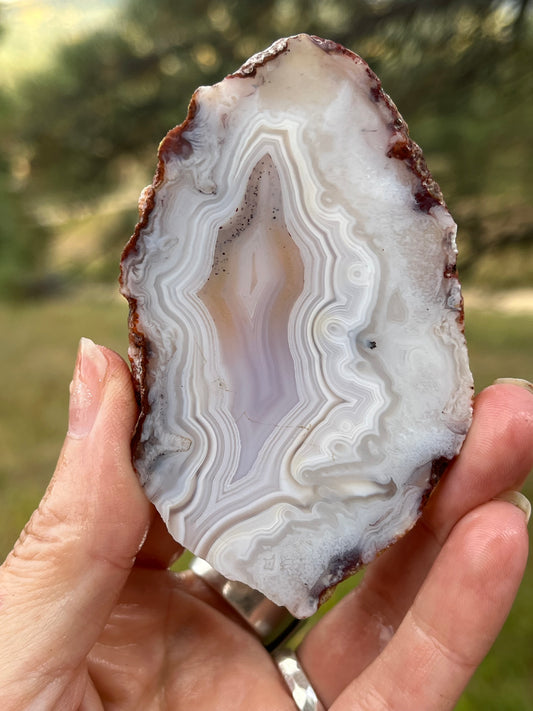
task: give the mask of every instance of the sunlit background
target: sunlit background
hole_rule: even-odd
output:
[[[380,77],[410,126],[411,135],[421,146],[459,226],[459,272],[465,288],[466,328],[477,391],[501,375],[533,379],[533,200],[533,12],[528,1],[449,0],[215,0],[18,0],[0,3],[0,307],[2,394],[0,401],[0,560],[4,557],[43,492],[55,464],[65,427],[68,387],[78,340],[84,334],[125,354],[127,346],[126,306],[118,295],[116,282],[121,249],[135,225],[137,196],[154,172],[157,146],[166,131],[184,119],[190,95],[198,85],[214,83],[280,36],[304,31],[337,40],[364,57]],[[533,708],[533,570],[530,566],[519,597],[502,636],[458,705],[459,710],[527,711]]]

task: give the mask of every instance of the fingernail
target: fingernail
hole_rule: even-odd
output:
[[[533,384],[525,379],[513,378],[499,378],[494,381],[493,385],[494,384],[509,384],[524,388],[533,394]]]
[[[103,384],[108,365],[108,361],[100,349],[90,339],[81,338],[73,378],[70,386],[69,422],[68,431],[69,436],[79,439],[85,437],[91,430],[97,415],[103,390]]]
[[[495,498],[495,500],[505,501],[512,504],[521,510],[525,515],[527,524],[529,522],[531,514],[531,503],[520,491],[510,490],[504,492]]]

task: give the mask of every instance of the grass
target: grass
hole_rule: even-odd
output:
[[[0,358],[3,377],[0,415],[0,561],[4,558],[41,497],[52,473],[65,431],[69,385],[79,338],[87,336],[116,350],[125,357],[127,347],[126,304],[113,290],[95,289],[72,297],[14,306],[0,306],[0,329],[4,335]],[[530,564],[519,595],[503,632],[490,654],[476,674],[457,707],[458,711],[527,711],[531,709],[533,694],[533,565]],[[533,379],[531,355],[533,351],[533,315],[504,315],[489,311],[467,309],[466,330],[472,366],[478,391],[498,377],[510,376]],[[529,495],[533,498],[533,486],[529,485]]]
[[[465,331],[469,348],[471,367],[474,374],[476,388],[478,392],[499,377],[513,377],[533,380],[533,314],[525,315],[503,315],[495,311],[466,310]]]
[[[47,301],[39,303],[0,307],[0,329],[4,335],[0,357],[0,364],[3,377],[0,405],[0,533],[0,559],[4,558],[31,512],[40,498],[53,471],[65,431],[68,400],[68,388],[74,364],[79,337],[87,336],[98,342],[102,342],[124,355],[127,349],[126,306],[122,299],[107,290],[69,299]]]

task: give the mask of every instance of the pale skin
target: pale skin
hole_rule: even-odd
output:
[[[181,710],[206,711],[294,711],[294,704],[267,651],[199,579],[167,570],[181,550],[169,537],[139,485],[130,462],[130,439],[137,413],[128,367],[115,353],[86,341],[81,349],[72,386],[69,429],[54,476],[44,498],[0,571],[0,707],[5,711]],[[474,422],[461,454],[447,472],[416,527],[368,568],[362,584],[324,617],[307,636],[298,651],[301,663],[326,707],[336,711],[451,711],[470,677],[492,645],[510,609],[525,567],[528,547],[526,517],[518,507],[495,498],[507,490],[520,488],[533,464],[533,394],[525,387],[509,384],[492,386],[476,397]]]

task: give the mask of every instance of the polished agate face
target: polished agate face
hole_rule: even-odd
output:
[[[141,220],[122,257],[122,291],[130,302],[130,356],[142,411],[133,445],[134,463],[146,491],[176,539],[229,578],[248,583],[301,618],[313,613],[325,591],[393,542],[413,525],[446,463],[458,453],[470,423],[472,387],[462,326],[462,298],[456,274],[455,225],[400,115],[367,65],[357,56],[334,43],[303,35],[279,41],[217,85],[196,90],[185,123],[171,131],[161,145],[155,182],[140,197]]]

